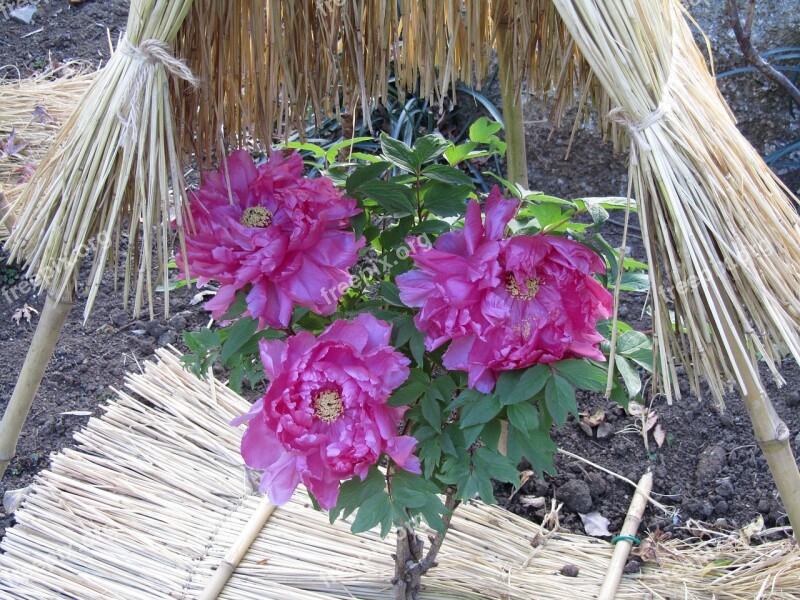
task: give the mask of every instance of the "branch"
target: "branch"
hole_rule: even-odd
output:
[[[753,46],[751,40],[751,32],[756,0],[748,0],[748,4],[745,24],[741,23],[737,4],[737,0],[727,0],[730,23],[745,59],[766,77],[785,89],[796,103],[800,106],[800,90],[783,74],[770,65]]]

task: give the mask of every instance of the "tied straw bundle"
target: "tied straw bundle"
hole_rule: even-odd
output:
[[[135,313],[141,309],[146,286],[151,318],[153,314],[153,251],[154,247],[166,283],[171,214],[180,222],[184,195],[181,160],[175,140],[175,122],[169,94],[169,76],[191,86],[198,83],[186,66],[170,54],[170,48],[191,5],[191,0],[134,0],[130,8],[127,33],[109,62],[95,79],[18,199],[18,217],[6,245],[12,260],[23,259],[32,278],[49,293],[19,379],[0,424],[0,477],[14,455],[19,434],[69,312],[80,263],[91,247],[95,249],[84,315],[87,319],[99,289],[105,265],[118,254],[123,222],[127,221],[128,244],[124,292],[126,301],[133,287]]]
[[[265,503],[248,489],[239,448],[241,429],[230,427],[230,420],[248,409],[250,404],[212,377],[203,382],[182,368],[179,356],[162,348],[157,362],[147,362],[143,373],[128,375],[124,392],[76,436],[78,447],[53,456],[51,469],[38,476],[0,546],[0,599],[110,598],[137,600],[185,598],[304,600],[382,599],[391,595],[391,539],[381,540],[377,530],[354,536],[342,519],[331,525],[325,514],[312,509],[302,488],[289,503],[276,508],[248,547],[238,543]],[[596,598],[614,549],[608,542],[539,526],[499,508],[476,503],[463,504],[455,514],[436,569],[427,574],[422,599],[563,600],[566,584],[575,598]],[[750,546],[737,538],[719,538],[696,545],[674,540],[646,543],[658,560],[646,563],[638,575],[624,577],[615,596],[618,600],[684,598],[691,600],[722,598],[733,600],[796,598],[800,557],[789,540]],[[223,590],[208,587],[234,549],[245,555]],[[579,574],[569,580],[558,572],[567,564],[576,566]]]
[[[32,78],[0,82],[0,140],[9,140],[13,134],[17,146],[23,147],[11,156],[0,157],[0,191],[9,205],[13,205],[24,188],[25,182],[32,174],[53,143],[62,125],[73,113],[80,97],[84,94],[95,77],[95,73],[82,71],[81,65],[70,63],[41,73]],[[13,218],[8,217],[0,228],[0,242],[8,237],[8,230],[13,228]],[[0,196],[0,220],[3,220],[3,200]]]
[[[800,361],[800,220],[790,194],[739,132],[694,41],[680,4],[673,0],[553,0],[586,60],[616,106],[609,115],[629,131],[631,147],[629,182],[635,192],[649,262],[658,368],[668,398],[678,393],[675,359],[685,366],[695,390],[702,375],[719,404],[730,382],[737,383],[795,532],[800,526],[800,475],[789,444],[789,431],[772,407],[759,374],[759,360],[763,360],[779,383],[783,383],[777,370],[783,351]]]

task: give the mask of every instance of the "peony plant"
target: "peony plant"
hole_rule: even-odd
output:
[[[457,146],[434,134],[421,137],[412,148],[382,134],[380,155],[334,164],[330,153],[309,144],[299,145],[320,159],[312,164],[323,176],[304,177],[302,156],[293,150],[277,149],[259,165],[244,151],[235,152],[189,197],[192,224],[176,263],[201,286],[213,280],[219,288],[207,305],[219,326],[184,335],[191,352],[183,360],[200,374],[216,361],[231,369],[230,385],[239,389],[246,378],[262,395],[234,424],[246,423],[241,449],[245,464],[261,473],[260,488],[276,505],[288,501],[300,484],[330,519],[349,518],[353,532],[398,529],[396,587],[408,587],[431,567],[457,504],[475,498],[494,503],[494,485],[520,486],[519,463],[525,459],[537,473],[553,472],[550,430],[578,413],[576,390],[605,391],[613,299],[607,288],[624,266],[623,289],[647,290],[646,266],[631,261],[618,265],[618,255],[597,232],[610,211],[625,207],[624,199],[587,199],[571,202],[520,189],[501,180],[485,197],[461,167],[472,158],[503,150],[494,125],[484,119],[472,126],[470,142]],[[645,336],[620,323],[612,396],[623,404],[642,390],[637,368],[652,368],[651,346]],[[423,521],[437,533],[425,557],[413,527]]]

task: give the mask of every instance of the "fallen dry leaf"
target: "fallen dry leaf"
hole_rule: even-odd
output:
[[[5,157],[20,157],[19,151],[20,152],[29,145],[26,143],[16,143],[16,132],[14,127],[12,127],[11,131],[5,139],[0,140],[0,158]]]
[[[612,535],[608,528],[610,521],[597,511],[584,514],[578,513],[583,523],[586,534],[595,537],[606,537]]]
[[[759,514],[754,521],[749,524],[740,530],[740,536],[745,543],[749,545],[753,536],[764,531],[764,522],[763,515]]]
[[[31,306],[26,303],[22,308],[16,309],[11,318],[18,326],[23,317],[29,325],[31,323],[31,319],[33,314],[39,314],[38,310]]]
[[[662,447],[666,439],[666,433],[660,423],[658,423],[653,431],[653,436],[659,448]]]
[[[51,116],[43,105],[36,105],[32,114],[31,122],[35,121],[43,124],[47,124],[56,123],[56,119]]]

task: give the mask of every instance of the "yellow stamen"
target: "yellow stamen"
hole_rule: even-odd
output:
[[[506,280],[506,289],[513,298],[524,300],[532,299],[537,294],[539,286],[539,278],[527,278],[525,282],[526,288],[525,292],[520,288],[513,273],[508,273]]]
[[[245,209],[241,217],[240,222],[241,224],[249,227],[264,228],[270,225],[272,220],[272,213],[264,207],[260,206],[255,206]]]
[[[315,414],[319,419],[329,424],[335,422],[339,416],[343,413],[344,407],[339,393],[334,390],[326,390],[316,394],[313,398]]]

